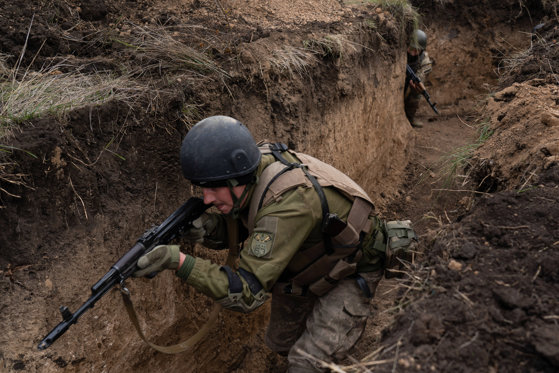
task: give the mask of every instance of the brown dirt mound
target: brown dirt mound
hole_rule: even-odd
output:
[[[556,202],[559,198],[559,167],[553,166],[542,175],[542,186],[523,193],[507,192],[484,196],[467,216],[445,229],[444,233],[438,236],[427,251],[423,270],[430,274],[420,283],[407,283],[411,286],[425,286],[423,297],[412,304],[388,333],[389,337],[383,343],[390,347],[381,357],[397,359],[398,371],[477,372],[555,372],[559,367],[559,354],[558,327],[559,304],[556,297],[559,292],[559,207]]]
[[[546,22],[549,31],[545,33],[546,39],[540,37],[538,44],[547,46],[537,49],[532,47],[528,49],[532,58],[526,58],[524,66],[538,66],[540,77],[529,80],[534,75],[528,73],[522,68],[511,70],[509,74],[517,73],[513,77],[522,83],[515,83],[495,93],[488,101],[483,111],[486,125],[493,131],[493,135],[477,150],[471,164],[471,172],[475,188],[482,191],[493,191],[509,189],[524,189],[538,184],[538,176],[542,171],[559,162],[559,111],[557,107],[559,100],[558,75],[553,71],[557,71],[550,62],[558,63],[556,58],[558,47],[548,47],[556,43],[559,20]],[[506,80],[510,80],[513,75],[506,75]]]
[[[557,85],[544,83],[540,80],[533,80],[523,83],[517,83],[496,93],[488,102],[485,108],[489,127],[493,131],[493,135],[478,149],[472,161],[471,173],[473,178],[473,183],[478,190],[490,192],[507,189],[524,189],[538,184],[538,174],[559,161],[559,112],[557,108],[557,98],[559,94],[559,89]]]
[[[470,211],[439,232],[431,234],[418,269],[409,273],[401,283],[403,298],[398,302],[411,304],[385,333],[382,343],[384,350],[376,356],[381,364],[377,371],[496,372],[556,372],[559,368],[559,304],[557,300],[559,272],[559,206],[559,169],[557,154],[559,141],[557,103],[557,86],[549,83],[556,77],[550,72],[540,78],[514,84],[501,90],[488,100],[481,117],[486,127],[494,131],[491,136],[476,152],[466,171],[475,190],[487,192],[503,191],[491,194],[477,192],[478,198]],[[554,51],[548,48],[546,53],[540,56],[540,64],[553,57]],[[522,74],[517,80],[524,81]]]
[[[559,50],[558,46],[559,38],[559,29],[557,21],[545,16],[541,23],[534,27],[530,36],[530,47],[506,57],[503,61],[500,71],[501,76],[500,81],[501,87],[507,87],[513,84],[535,79],[543,80],[556,85],[559,81]]]

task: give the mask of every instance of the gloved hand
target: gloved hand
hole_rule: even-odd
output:
[[[180,245],[158,245],[153,250],[138,259],[137,266],[141,269],[133,273],[133,277],[141,277],[156,272],[158,272],[164,269],[177,269],[180,261]]]
[[[188,230],[187,230],[183,236],[186,239],[192,242],[196,242],[201,243],[206,235],[212,233],[216,226],[218,222],[218,218],[214,215],[204,213],[192,222],[192,227]]]

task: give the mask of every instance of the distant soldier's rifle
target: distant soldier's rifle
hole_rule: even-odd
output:
[[[95,284],[91,288],[92,295],[76,312],[72,314],[67,307],[61,305],[60,309],[63,319],[38,345],[38,350],[43,350],[47,348],[64,333],[65,333],[72,324],[76,323],[81,315],[90,308],[114,286],[120,285],[121,291],[128,293],[124,281],[129,277],[138,269],[136,264],[139,258],[152,250],[157,246],[166,244],[179,237],[192,225],[192,221],[199,217],[209,206],[204,204],[202,199],[198,198],[191,198],[166,219],[162,224],[147,231],[140,237],[134,246],[118,260],[104,276]]]
[[[410,80],[414,82],[416,86],[420,87],[420,92],[424,97],[430,106],[436,114],[440,114],[439,113],[436,107],[436,103],[432,103],[430,99],[430,96],[427,91],[423,83],[420,78],[416,75],[412,68],[408,65],[406,65],[406,90]]]

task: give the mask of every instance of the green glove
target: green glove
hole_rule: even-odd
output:
[[[215,228],[218,222],[218,217],[212,214],[203,213],[203,214],[192,222],[192,226],[189,230],[184,233],[183,237],[188,240],[192,242],[196,242],[201,243],[204,241],[204,237],[208,234],[211,234]]]
[[[158,272],[164,269],[177,269],[180,261],[180,245],[158,245],[153,250],[139,258],[137,265],[140,270],[133,273],[133,277],[140,277],[148,275],[155,272]]]

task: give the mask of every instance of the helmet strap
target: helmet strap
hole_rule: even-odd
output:
[[[247,186],[243,191],[243,192],[240,197],[237,197],[233,189],[234,187],[239,185],[237,180],[235,179],[229,179],[226,181],[233,201],[233,206],[230,215],[235,219],[239,218],[241,208],[241,204],[247,194],[249,189],[247,184]]]

